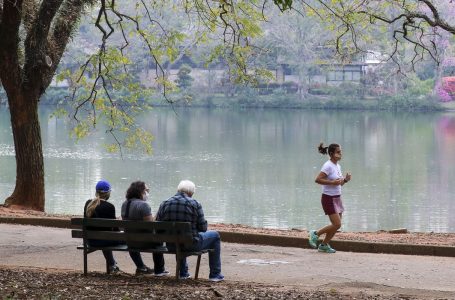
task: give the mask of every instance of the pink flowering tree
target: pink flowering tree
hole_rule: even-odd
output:
[[[443,72],[447,69],[455,68],[455,57],[446,57],[441,63],[439,67],[439,73],[438,71],[439,76],[436,77],[435,83],[434,94],[440,102],[447,102],[455,100],[455,98],[453,95],[453,91],[455,88],[453,88],[449,85],[454,84],[455,86],[455,80],[452,84],[449,77],[444,77],[445,73]]]
[[[435,93],[438,98],[441,102],[448,102],[453,100],[453,98],[448,92],[441,81],[440,81],[436,83],[435,88]]]

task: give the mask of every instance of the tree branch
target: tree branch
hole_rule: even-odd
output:
[[[9,1],[3,2],[3,7],[0,28],[0,78],[6,91],[10,91],[21,82],[21,74],[22,70],[19,63],[18,50],[20,40],[19,35],[19,29],[21,21],[21,11],[23,0],[18,0],[16,1]]]
[[[412,22],[416,22],[417,18],[418,19],[424,20],[429,26],[433,27],[437,27],[442,29],[450,33],[455,35],[455,27],[449,24],[441,18],[437,9],[430,1],[426,0],[418,0],[424,3],[428,7],[432,13],[434,20],[427,15],[423,13],[417,12],[406,11],[402,13],[394,18],[389,18],[377,14],[367,10],[361,10],[357,13],[366,15],[372,18],[390,24],[394,23],[401,19],[406,19]]]
[[[0,0],[0,25],[2,21],[3,9],[3,0]]]
[[[42,77],[47,77],[45,76],[36,76],[36,74],[47,74],[46,70],[50,68],[53,64],[49,47],[47,39],[50,29],[50,25],[62,3],[63,0],[46,0],[41,3],[37,16],[31,26],[24,43],[25,53],[24,78],[23,83],[24,87],[35,90],[41,86]],[[45,91],[46,86],[41,88]]]
[[[52,26],[51,31],[49,34],[49,46],[53,50],[48,52],[52,62],[52,66],[45,71],[48,76],[43,76],[42,85],[46,87],[50,84],[53,75],[61,59],[72,33],[76,27],[85,6],[91,6],[99,1],[94,0],[64,0],[59,9]]]
[[[164,82],[165,80],[166,73],[157,56],[155,55],[155,51],[152,45],[144,32],[141,27],[139,22],[135,19],[128,15],[124,14],[120,12],[115,9],[114,0],[110,8],[113,13],[120,19],[119,23],[124,19],[128,20],[134,24],[136,31],[142,39],[146,45],[155,63],[155,73],[157,77],[162,78]],[[163,95],[167,102],[171,102],[167,95],[168,88],[165,83],[163,86]]]

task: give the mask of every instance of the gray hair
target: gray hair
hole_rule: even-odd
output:
[[[195,184],[191,181],[187,180],[183,180],[179,183],[178,188],[178,192],[182,192],[187,194],[190,195],[190,194],[193,195],[195,191]]]

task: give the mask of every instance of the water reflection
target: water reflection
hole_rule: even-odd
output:
[[[174,194],[176,185],[182,178],[189,178],[197,184],[196,198],[202,202],[209,221],[247,224],[254,226],[288,228],[313,228],[327,223],[319,204],[320,188],[313,181],[326,157],[317,153],[316,147],[320,141],[341,143],[345,154],[342,163],[343,170],[353,172],[353,181],[343,189],[346,209],[344,230],[365,231],[403,227],[416,231],[455,232],[455,222],[448,217],[455,214],[455,208],[451,196],[455,191],[450,179],[455,177],[455,114],[404,114],[365,112],[339,112],[288,110],[211,110],[201,109],[179,110],[177,116],[172,110],[154,109],[140,121],[155,133],[154,156],[127,153],[122,161],[119,155],[105,153],[102,145],[110,140],[102,130],[77,143],[70,139],[64,120],[48,119],[49,109],[41,108],[41,114],[46,174],[46,210],[51,213],[63,213],[80,214],[85,200],[93,196],[93,186],[98,179],[107,178],[113,185],[112,201],[119,211],[126,189],[133,180],[142,179],[148,182],[152,188],[151,206],[155,211],[161,201]],[[4,199],[14,188],[15,168],[13,145],[8,112],[2,107],[0,116],[0,199]]]

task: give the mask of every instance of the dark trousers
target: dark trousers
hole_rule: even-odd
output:
[[[154,269],[155,273],[162,273],[165,269],[165,263],[163,254],[159,253],[153,253]],[[104,247],[111,246],[124,245],[126,242],[117,241],[95,240],[89,240],[88,242],[90,246],[97,247]],[[142,259],[140,252],[136,251],[129,251],[130,256],[137,268],[142,268],[146,267]],[[108,250],[102,250],[104,256],[109,266],[115,266],[116,264],[112,251]]]
[[[96,247],[102,247],[115,246],[124,244],[123,242],[119,241],[98,240],[88,240],[88,244],[91,246]],[[108,265],[111,267],[115,266],[116,264],[112,251],[108,250],[102,250],[102,252]]]
[[[154,269],[154,274],[161,273],[165,270],[165,263],[163,254],[159,253],[153,253]],[[146,266],[143,261],[141,255],[141,253],[137,251],[129,251],[130,256],[137,268],[142,268],[146,267]]]
[[[159,253],[153,253],[154,269],[155,274],[160,273],[162,273],[165,269],[165,263],[163,254]],[[143,261],[141,255],[140,251],[129,251],[130,256],[138,268],[143,268],[146,266]],[[162,246],[162,244],[156,243],[131,242],[130,243],[129,241],[128,246],[134,249],[135,248],[153,248]]]
[[[111,246],[124,245],[126,242],[119,241],[97,240],[89,240],[88,242],[90,246],[97,247],[106,247]],[[143,261],[140,252],[133,251],[129,251],[130,256],[137,268],[143,268],[146,266]],[[159,255],[153,254],[153,258],[155,266],[155,270],[157,270],[161,272],[164,271],[164,258],[162,254]],[[116,262],[113,255],[113,252],[109,250],[102,250],[103,254],[108,265],[112,267],[116,265]]]

